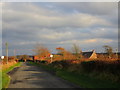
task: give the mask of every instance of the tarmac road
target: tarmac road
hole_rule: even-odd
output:
[[[14,71],[16,72],[12,73],[14,72],[10,73],[11,81],[8,88],[79,88],[74,85],[54,75],[48,72],[37,66],[34,66],[28,63],[29,62],[25,62],[21,64],[23,65],[22,66],[16,70]]]

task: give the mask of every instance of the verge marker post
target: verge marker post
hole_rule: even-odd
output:
[[[52,63],[53,59],[52,61],[53,55],[51,53],[50,58],[51,56],[51,62],[49,63]]]

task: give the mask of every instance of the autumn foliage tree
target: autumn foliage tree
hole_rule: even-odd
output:
[[[65,53],[65,49],[61,47],[59,47],[55,49],[59,52],[57,53],[63,55]]]
[[[74,59],[74,57],[71,52],[68,51],[61,47],[59,47],[55,49],[57,50],[59,55],[62,55],[61,59],[65,60],[69,60]]]

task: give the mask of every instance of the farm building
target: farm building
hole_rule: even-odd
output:
[[[96,54],[95,50],[93,50],[89,52],[82,52],[82,54],[83,58],[88,59],[96,59],[97,58],[97,54]]]

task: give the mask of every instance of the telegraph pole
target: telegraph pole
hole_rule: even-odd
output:
[[[16,61],[16,50],[14,48],[14,58]]]
[[[5,46],[6,44],[6,64],[8,64],[8,43],[6,42]]]

